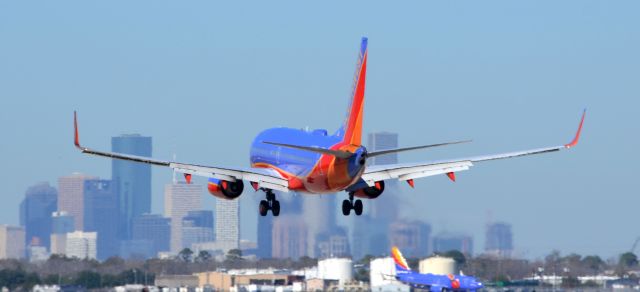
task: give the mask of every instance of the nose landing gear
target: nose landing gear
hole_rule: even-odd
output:
[[[343,200],[342,207],[342,212],[344,216],[349,216],[352,209],[354,210],[354,213],[358,216],[362,215],[363,209],[363,205],[362,200],[358,199],[354,201],[354,193],[350,191],[349,195],[349,199],[347,200],[348,199]]]
[[[275,216],[279,216],[280,212],[280,204],[272,190],[268,189],[262,189],[265,191],[266,199],[267,200],[261,200],[259,204],[259,214],[262,216],[266,216],[269,210],[271,210],[274,217]]]

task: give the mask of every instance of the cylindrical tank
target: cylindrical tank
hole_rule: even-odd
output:
[[[327,258],[329,259],[320,260],[318,263],[318,274],[319,278],[323,279],[334,280],[338,280],[341,285],[353,281],[353,264],[351,259],[347,258]]]
[[[454,259],[445,257],[437,256],[427,258],[419,262],[419,269],[420,273],[443,274],[458,274],[456,264]]]

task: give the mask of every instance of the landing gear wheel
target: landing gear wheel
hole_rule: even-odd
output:
[[[342,212],[344,216],[349,216],[350,212],[352,208],[352,205],[350,201],[348,200],[343,200],[342,207]]]
[[[356,215],[359,216],[362,214],[363,210],[363,204],[361,200],[359,199],[357,200],[356,200],[354,205],[353,208]]]
[[[274,200],[273,202],[272,200],[272,205],[271,207],[273,216],[279,216],[280,212],[280,204],[278,200]]]
[[[269,205],[267,201],[265,200],[261,200],[259,204],[259,214],[262,216],[266,216],[268,212],[269,208]]]

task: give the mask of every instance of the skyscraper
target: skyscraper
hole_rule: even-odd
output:
[[[84,226],[83,231],[92,232],[97,232],[97,259],[102,260],[118,254],[117,224],[113,214],[118,214],[118,204],[117,192],[115,184],[110,180],[91,179],[84,181]]]
[[[25,257],[25,230],[23,227],[4,225],[0,225],[0,259],[7,259],[11,258],[16,259],[21,259]]]
[[[307,228],[307,241],[308,245],[306,254],[311,257],[318,257],[319,244],[318,237],[321,236],[327,236],[337,228],[335,215],[336,205],[336,195],[325,195],[323,196],[316,195],[312,196],[303,196],[303,210],[304,218]]]
[[[302,215],[293,215],[287,214],[274,218],[273,231],[272,239],[273,237],[272,254],[273,258],[285,258],[298,259],[299,257],[307,255],[307,229]]]
[[[98,236],[96,232],[88,232],[76,231],[66,234],[66,250],[65,254],[69,257],[76,257],[80,259],[97,259],[97,238]]]
[[[50,244],[49,246],[51,254],[66,254],[66,237],[67,233],[73,232],[75,228],[74,227],[74,218],[64,211],[60,211],[58,212],[53,212],[51,216],[52,216],[52,232],[50,238]]]
[[[26,233],[25,244],[30,243],[36,237],[42,246],[48,247],[50,243],[50,237],[52,225],[51,215],[57,208],[57,190],[45,182],[33,186],[27,189],[25,196],[20,206],[20,225],[24,227]]]
[[[157,214],[144,214],[135,218],[134,217],[133,228],[133,241],[135,242],[146,241],[150,247],[150,249],[144,253],[147,257],[155,257],[160,252],[165,252],[170,251],[170,234],[171,230],[170,219]]]
[[[267,216],[263,217],[259,217],[257,227],[257,249],[256,256],[260,258],[272,258],[272,252],[273,220],[274,216]]]
[[[165,216],[171,218],[171,231],[170,250],[177,253],[185,247],[182,242],[182,221],[189,211],[201,210],[202,206],[202,198],[203,186],[198,184],[176,183],[165,185]]]
[[[75,173],[69,176],[61,177],[58,180],[58,211],[64,211],[74,218],[74,230],[84,230],[84,180],[97,179],[96,177],[87,176],[79,173]]]
[[[393,246],[397,246],[406,256],[413,257],[423,257],[429,255],[429,244],[431,229],[430,225],[422,222],[416,221],[411,222],[403,221],[395,221],[389,227],[389,234],[390,244]]]
[[[182,221],[182,245],[189,248],[195,243],[210,242],[214,240],[213,219],[213,212],[205,210],[199,210],[195,211],[189,211]]]
[[[349,242],[346,230],[344,228],[334,227],[334,229],[317,235],[316,238],[316,248],[315,257],[321,258],[338,257],[348,257],[350,254],[350,249]]]
[[[456,250],[461,252],[467,255],[473,255],[473,240],[470,236],[459,234],[452,234],[444,232],[433,237],[433,252],[440,253],[444,253],[452,250]]]
[[[216,242],[226,250],[239,248],[239,235],[240,233],[239,228],[240,224],[239,211],[239,200],[229,200],[216,198],[215,233]]]
[[[500,257],[510,257],[513,250],[513,240],[511,228],[511,225],[503,222],[496,222],[487,226],[486,235],[485,252],[492,255]]]
[[[151,205],[151,166],[147,164],[138,163],[116,159],[112,159],[112,179],[117,186],[119,206],[119,235],[120,239],[130,239],[133,218],[146,213],[150,213]],[[111,139],[112,151],[122,153],[146,157],[151,157],[152,153],[152,138],[142,136],[138,134],[128,134],[115,137]]]

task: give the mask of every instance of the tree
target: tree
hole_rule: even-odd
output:
[[[178,257],[183,260],[181,261],[187,262],[191,262],[192,258],[194,252],[190,249],[189,248],[185,248],[179,252]]]
[[[202,250],[204,251],[200,251],[197,256],[196,259],[197,262],[206,262],[210,260],[211,259],[211,255],[209,252]]]
[[[591,255],[589,256],[585,256],[582,260],[582,264],[587,268],[591,270],[595,273],[598,273],[605,263],[604,262],[599,256],[595,255]]]
[[[451,250],[443,254],[443,256],[453,258],[458,266],[461,266],[465,264],[466,263],[466,259],[465,255],[461,252],[457,250]]]
[[[76,286],[77,285],[82,286],[88,289],[92,289],[99,288],[101,285],[101,275],[95,272],[91,271],[83,271],[79,273],[78,274],[75,281]]]
[[[231,249],[227,252],[226,256],[226,260],[232,261],[237,260],[242,258],[242,251],[239,249]]]
[[[619,264],[626,268],[630,268],[634,267],[638,265],[638,259],[636,255],[631,252],[627,252],[620,255]]]

